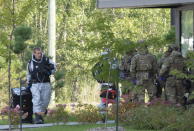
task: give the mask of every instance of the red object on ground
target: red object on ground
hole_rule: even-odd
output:
[[[114,103],[117,102],[113,99],[108,99],[108,103],[106,98],[102,98],[102,102],[105,103],[107,102],[108,104],[110,103]]]

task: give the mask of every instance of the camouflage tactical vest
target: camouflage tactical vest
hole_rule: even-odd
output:
[[[175,70],[175,69],[181,71],[183,71],[185,66],[184,59],[184,58],[180,56],[175,56],[177,57],[173,57],[172,60],[173,62],[171,64],[170,71]]]
[[[148,71],[152,70],[152,59],[148,56],[150,55],[139,55],[137,62],[137,65],[136,70],[139,71]]]

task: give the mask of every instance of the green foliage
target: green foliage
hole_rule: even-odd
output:
[[[65,82],[64,81],[65,72],[62,70],[58,70],[60,71],[55,72],[54,76],[56,81],[55,82],[55,88],[60,88],[64,87]]]
[[[82,122],[90,122],[94,123],[98,121],[101,121],[102,119],[102,115],[100,115],[98,108],[94,106],[89,104],[85,104],[83,105],[79,104],[76,111],[76,115],[77,121]]]
[[[60,88],[64,87],[65,82],[62,80],[58,81],[60,80],[56,81],[55,86],[55,88]]]
[[[56,81],[56,87],[65,87],[63,88],[55,88],[57,93],[56,98],[61,101],[71,101],[74,97],[77,97],[85,101],[86,97],[89,98],[94,96],[98,96],[98,94],[92,92],[98,92],[95,81],[92,76],[91,69],[94,64],[99,60],[99,55],[103,50],[104,48],[108,48],[112,51],[111,58],[115,57],[119,59],[126,51],[135,49],[137,45],[136,42],[141,39],[145,39],[150,45],[151,52],[155,54],[163,53],[164,46],[166,43],[164,36],[170,28],[170,9],[110,9],[100,10],[95,8],[95,0],[57,0],[57,44],[57,51],[56,49],[57,57],[57,67],[60,71],[64,69],[64,77],[58,76],[62,79]],[[23,1],[17,1],[15,4],[15,14],[13,15],[13,11],[8,8],[12,5],[11,1],[3,1],[0,5],[0,29],[0,64],[3,73],[7,70],[8,46],[12,42],[14,52],[21,55],[19,58],[16,54],[12,54],[13,67],[11,71],[14,78],[18,78],[18,67],[22,67],[24,73],[26,69],[26,64],[31,56],[31,50],[34,46],[38,46],[44,49],[45,54],[47,54],[48,32],[47,30],[48,26],[48,18],[47,14],[48,8],[48,1],[28,0]],[[30,40],[26,44],[20,37],[16,37],[14,42],[9,40],[13,25],[27,25],[32,28],[33,33]],[[25,40],[30,37],[24,36],[31,32],[21,28],[22,29],[14,33],[25,37]],[[3,88],[7,80],[4,78],[0,84]],[[83,93],[89,90],[89,96]],[[13,86],[17,85],[13,79],[12,84]],[[79,92],[76,96],[73,91]],[[97,97],[94,97],[95,99],[87,99],[95,101]]]
[[[10,109],[10,117],[11,117],[10,121],[12,125],[18,125],[20,120],[20,109],[16,107],[17,108],[12,109],[14,108]],[[0,114],[0,118],[1,116],[2,120],[6,121],[9,116],[9,107],[7,106],[3,108],[2,107]],[[23,115],[22,116],[23,118]]]
[[[171,106],[166,103],[166,104],[157,103],[147,107],[147,106],[144,105],[140,106],[134,106],[130,104],[128,105],[130,106],[123,105],[125,106],[121,106],[121,110],[125,111],[121,113],[121,121],[132,127],[136,129],[158,130],[167,131],[192,131],[194,127],[193,126],[194,119],[193,118],[193,108],[191,108],[188,110],[186,110],[182,109],[184,108]]]
[[[175,118],[176,120],[176,122],[174,122],[167,126],[166,124],[165,127],[164,126],[163,131],[193,131],[194,129],[194,123],[193,125],[194,120],[192,116],[193,116],[194,112],[192,108],[188,110],[179,115]]]
[[[129,82],[129,80],[120,80],[122,92],[122,94],[126,94],[133,89],[134,85],[133,83]]]
[[[181,79],[185,79],[183,78],[188,79],[189,78],[188,75],[178,70],[172,70],[170,73],[170,75],[176,76],[176,78]]]
[[[179,70],[174,70],[169,73],[177,77],[178,78],[182,78],[192,80],[194,79],[193,70],[194,72],[194,65],[193,61],[194,57],[194,52],[192,51],[188,51],[187,55],[185,60],[186,68],[184,72],[180,72]]]
[[[8,120],[6,119],[0,119],[0,125],[8,125]]]
[[[186,65],[189,70],[190,71],[186,74],[187,76],[187,78],[191,79],[189,80],[194,80],[194,74],[193,76],[194,66],[193,60],[194,58],[194,52],[192,51],[188,51],[186,58],[187,58],[186,61]]]
[[[135,103],[129,102],[123,102],[125,103],[120,103],[119,108],[119,113],[118,111],[119,115],[119,120],[122,122],[126,122],[129,116],[126,114],[131,110],[132,110],[136,109],[139,105]],[[111,118],[115,120],[116,118],[116,104],[113,104],[110,109],[109,114],[109,118]]]
[[[71,1],[64,1],[60,0],[58,3],[58,32],[59,36],[58,38],[57,61],[60,61],[57,67],[64,68],[66,72],[64,77],[65,83],[64,89],[60,89],[61,95],[57,95],[59,96],[63,95],[70,96],[73,87],[71,86],[74,81],[78,80],[77,84],[79,88],[82,91],[86,90],[86,86],[94,81],[90,72],[92,67],[100,58],[99,54],[103,51],[104,48],[108,48],[112,51],[110,57],[111,59],[115,57],[119,59],[126,51],[130,50],[134,50],[137,45],[136,41],[140,39],[144,39],[148,40],[152,38],[149,44],[153,44],[158,49],[153,51],[158,53],[159,48],[163,48],[165,44],[163,36],[169,30],[170,24],[169,25],[170,19],[169,10],[162,10],[158,9],[154,10],[146,9],[142,9],[138,10],[134,9],[116,9],[96,10],[94,7],[93,1],[85,0],[80,0],[79,2]],[[103,67],[106,71],[101,76],[106,77],[108,72],[106,69],[110,66],[107,64]],[[60,9],[65,7],[67,9],[67,13]],[[85,81],[85,85],[80,84]],[[117,76],[113,78],[118,78],[118,74]]]
[[[150,107],[145,107],[141,106],[128,111],[127,113],[126,111],[126,118],[125,122],[129,124],[131,126],[137,129],[150,129],[159,130],[165,128],[163,127],[168,127],[169,125],[174,124],[177,122],[177,118],[179,117],[180,112],[178,109],[171,107],[159,105],[155,105]]]
[[[63,78],[65,74],[65,72],[61,70],[57,71],[54,75],[55,76],[55,80],[57,80],[57,81],[61,79],[63,79]]]
[[[14,32],[15,40],[13,47],[13,49],[14,53],[19,54],[23,52],[27,46],[25,42],[26,41],[30,39],[31,37],[31,32],[32,34],[31,29],[32,28],[24,26],[20,26],[16,28]]]
[[[18,36],[20,39],[19,40],[23,39],[21,40],[26,41],[30,39],[31,37],[32,32],[30,27],[24,26],[19,26],[15,29],[14,34],[16,42],[18,39],[17,40]]]
[[[173,27],[164,35],[164,39],[170,44],[175,44],[176,40],[176,35],[175,28]]]
[[[57,107],[53,109],[53,111],[47,115],[49,116],[46,117],[46,121],[49,122],[54,122],[52,123],[61,122],[67,122],[69,117],[69,114],[63,105],[57,105]]]
[[[21,39],[19,40],[18,38],[16,42],[15,40],[14,46],[15,45],[13,48],[14,53],[16,54],[20,54],[26,47],[25,43],[23,42],[25,41],[19,41],[23,39]]]
[[[193,71],[194,67],[193,58],[194,60],[194,52],[192,51],[188,51],[186,58],[188,58],[186,60],[186,64],[188,68],[192,71]]]
[[[97,80],[108,82],[109,82],[113,83],[118,82],[119,78],[118,62],[116,59],[116,58],[113,57],[109,54],[101,56],[97,64],[92,68],[92,72],[95,74],[94,77]]]

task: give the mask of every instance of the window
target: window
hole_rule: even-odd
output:
[[[193,50],[193,35],[194,37],[193,30],[193,10],[185,10],[187,11],[182,11],[181,14],[181,51],[183,56],[185,57],[188,50]]]

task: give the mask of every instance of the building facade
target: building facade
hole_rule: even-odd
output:
[[[171,22],[172,26],[175,26],[176,32],[176,43],[180,45],[183,56],[185,56],[188,50],[194,50],[194,0],[97,0],[97,7],[100,8],[171,8]]]

